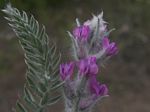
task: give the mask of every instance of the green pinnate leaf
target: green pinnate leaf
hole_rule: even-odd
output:
[[[16,105],[16,112],[28,112],[24,106],[22,106],[24,105],[19,102],[17,102]]]
[[[57,96],[52,98],[48,100],[48,101],[47,105],[51,105],[56,103],[62,96],[60,95]]]
[[[59,52],[57,52],[57,48],[55,43],[51,41],[51,43],[49,42],[49,38],[46,32],[45,28],[42,24],[42,28],[40,30],[40,26],[37,20],[31,14],[30,18],[24,11],[19,11],[18,9],[14,8],[9,4],[8,4],[6,8],[2,11],[8,16],[4,18],[9,21],[9,24],[18,37],[20,45],[24,51],[25,62],[27,66],[26,81],[26,83],[24,87],[24,94],[23,99],[22,99],[24,103],[21,103],[19,99],[16,104],[16,111],[19,112],[30,112],[43,112],[47,105],[56,103],[60,98],[60,96],[55,95],[51,95],[59,88],[60,88],[63,83],[59,81],[58,71],[59,67],[59,63],[61,58],[61,56]]]

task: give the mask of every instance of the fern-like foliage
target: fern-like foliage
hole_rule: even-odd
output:
[[[64,83],[59,81],[59,74],[58,76],[59,71],[58,66],[59,66],[60,58],[60,53],[56,52],[56,46],[53,42],[49,42],[49,40],[48,36],[45,31],[45,27],[43,25],[41,29],[40,30],[38,21],[31,15],[31,17],[27,16],[26,12],[22,11],[17,10],[19,9],[14,8],[10,5],[6,5],[8,6],[2,11],[8,16],[4,18],[6,18],[9,22],[9,26],[10,25],[17,35],[19,39],[19,41],[25,53],[25,62],[27,65],[26,82],[24,88],[24,96],[19,98],[16,104],[16,108],[14,110],[17,112],[43,112],[48,105],[51,105],[55,103],[60,99],[61,95],[55,94],[57,89]]]

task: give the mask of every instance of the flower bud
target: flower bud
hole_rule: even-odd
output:
[[[90,30],[89,26],[85,25],[77,27],[73,30],[73,36],[74,34],[75,38],[81,41],[87,41],[88,38],[90,34]]]
[[[73,73],[74,67],[74,65],[71,61],[70,63],[62,64],[60,66],[60,75],[62,80],[69,79],[70,79]]]
[[[115,42],[110,43],[110,39],[109,41],[108,37],[104,37],[102,41],[102,45],[103,49],[107,50],[106,51],[106,55],[109,56],[115,55],[118,51],[118,49]]]
[[[100,84],[96,79],[96,77],[91,77],[89,81],[89,85],[91,94],[95,94],[97,97],[100,96],[104,96],[108,94],[108,89],[106,85],[104,84]]]
[[[98,67],[96,63],[96,57],[90,57],[86,59],[80,61],[78,66],[79,68],[80,74],[91,76],[89,75],[96,75],[98,72]]]

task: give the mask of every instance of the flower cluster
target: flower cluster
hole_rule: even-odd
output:
[[[96,78],[101,64],[105,58],[110,57],[118,53],[118,49],[115,42],[110,42],[109,37],[109,32],[111,32],[107,30],[107,24],[103,19],[103,13],[101,13],[101,14],[97,16],[93,16],[92,20],[88,20],[81,25],[80,24],[78,20],[77,21],[77,28],[76,26],[71,34],[69,31],[69,36],[71,37],[72,43],[72,48],[74,59],[74,61],[65,64],[61,64],[60,67],[60,75],[62,80],[65,81],[64,88],[64,94],[66,102],[66,111],[69,112],[80,112],[84,111],[88,112],[92,107],[95,103],[103,97],[108,95],[108,88],[105,84],[101,84]]]

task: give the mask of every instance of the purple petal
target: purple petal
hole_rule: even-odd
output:
[[[91,66],[90,64],[90,74],[92,75],[96,75],[98,73],[98,69],[99,70],[97,65],[96,64],[92,64]]]
[[[90,33],[90,29],[89,26],[85,25],[77,27],[73,30],[73,34],[75,38],[81,41],[86,41],[88,38]]]
[[[104,37],[102,41],[102,46],[105,50],[109,45],[109,41],[110,42],[108,38],[106,37]]]
[[[87,62],[85,60],[81,60],[79,63],[79,68],[80,74],[86,74],[88,71]]]
[[[101,84],[99,90],[99,95],[102,96],[108,95],[108,89],[106,85],[105,84]]]
[[[96,77],[91,77],[89,84],[91,93],[94,94],[98,95],[99,91],[99,84],[96,79]]]
[[[89,58],[81,60],[80,61],[78,65],[78,66],[80,73],[80,74],[88,76],[96,75],[98,72],[98,67],[96,63],[96,57],[89,57]]]
[[[88,61],[90,62],[87,63],[96,63],[96,57],[94,56],[90,57],[89,57]]]
[[[60,76],[62,80],[65,80],[67,78],[71,78],[71,77],[73,73],[74,67],[74,65],[71,61],[70,63],[62,64],[60,66]]]
[[[96,79],[96,77],[91,77],[90,82],[89,80],[89,85],[91,93],[91,94],[95,94],[97,97],[100,96],[104,96],[108,94],[108,89],[106,85],[104,84],[100,84]]]
[[[81,38],[82,36],[84,40],[87,40],[88,36],[89,36],[90,30],[89,26],[83,26],[82,29],[81,34]]]
[[[117,54],[118,50],[118,49],[115,42],[112,42],[109,46],[106,51],[108,56],[111,56]]]
[[[73,35],[77,38],[79,38],[81,34],[81,28],[80,27],[76,27],[73,31]]]

